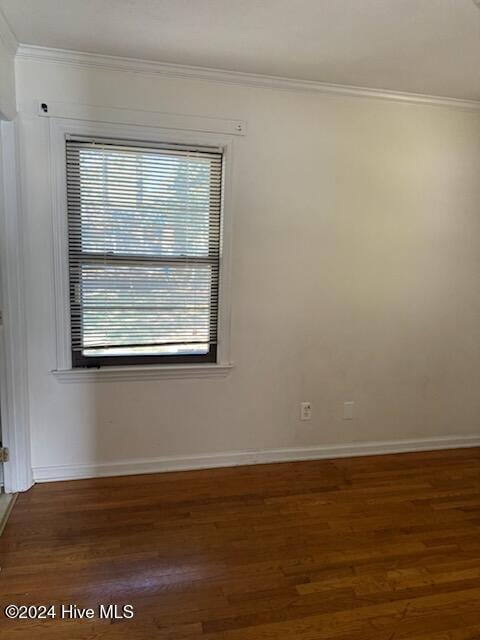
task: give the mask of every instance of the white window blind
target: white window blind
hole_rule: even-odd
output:
[[[176,145],[152,145],[111,140],[71,137],[66,143],[72,360],[74,366],[94,366],[159,362],[211,362],[216,360],[222,189],[222,151],[217,148],[187,147]]]

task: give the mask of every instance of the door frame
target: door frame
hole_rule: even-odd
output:
[[[18,152],[17,126],[15,121],[0,121],[0,256],[1,302],[3,321],[3,329],[2,362],[0,362],[0,397],[2,417],[2,435],[3,445],[9,448],[9,461],[4,464],[4,491],[10,493],[27,490],[33,483],[31,455],[29,408],[27,344],[25,305],[24,260],[23,243]]]

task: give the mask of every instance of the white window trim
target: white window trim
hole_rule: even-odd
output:
[[[55,307],[56,366],[52,373],[61,382],[81,382],[123,380],[140,380],[144,379],[209,377],[226,375],[232,367],[230,352],[231,292],[231,247],[232,219],[231,212],[233,136],[221,134],[117,124],[94,122],[64,118],[50,118],[50,139],[53,204],[52,208],[54,288]],[[171,142],[185,144],[193,144],[221,147],[223,151],[224,173],[223,201],[221,235],[217,363],[182,365],[140,365],[105,367],[98,369],[72,368],[69,289],[68,236],[66,185],[65,141],[67,135],[96,136],[154,142]]]

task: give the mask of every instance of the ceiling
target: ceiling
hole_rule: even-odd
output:
[[[20,43],[183,64],[325,82],[480,100],[480,11],[471,0],[0,0],[0,8]]]

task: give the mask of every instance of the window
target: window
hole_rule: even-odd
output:
[[[152,144],[75,136],[66,136],[69,282],[72,362],[73,367],[115,365],[216,362],[220,266],[220,239],[222,200],[222,149],[217,147],[192,147],[170,144]]]

